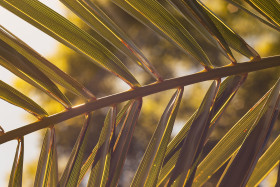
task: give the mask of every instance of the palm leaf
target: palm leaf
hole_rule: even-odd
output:
[[[267,136],[268,138],[273,127],[276,118],[278,114],[278,110],[275,114],[276,109],[279,108],[280,94],[280,78],[272,89],[267,101],[264,105],[261,112],[262,114],[257,116],[254,122],[254,128],[249,130],[248,134],[241,147],[236,155],[228,167],[224,172],[223,177],[219,180],[219,185],[224,186],[241,186],[246,184],[259,158],[263,148],[267,142]]]
[[[178,158],[175,166],[171,174],[170,180],[168,185],[181,186],[185,186],[186,182],[189,177],[191,168],[194,164],[196,157],[200,152],[199,147],[202,147],[204,145],[208,130],[210,125],[211,119],[211,109],[213,105],[218,89],[220,85],[220,81],[214,81],[210,87],[199,108],[194,118],[191,126],[189,132],[184,141]]]
[[[22,108],[27,111],[39,118],[41,119],[42,118],[48,115],[44,109],[43,109],[37,104],[32,100],[15,89],[0,80],[0,98],[12,104]]]
[[[72,48],[81,52],[85,55],[91,58],[97,65],[101,66],[107,70],[122,78],[126,82],[133,87],[140,85],[137,81],[130,73],[118,58],[111,53],[111,52],[95,39],[87,33],[76,26],[65,18],[43,4],[36,0],[32,1],[25,0],[11,1],[7,1],[1,0],[0,4],[7,9],[20,17],[31,24],[35,26],[59,41],[68,46]]]
[[[22,178],[23,166],[24,148],[24,140],[25,139],[21,138],[19,139],[18,140],[18,144],[16,150],[15,156],[11,173],[8,186],[11,187],[21,187],[22,185]]]
[[[70,1],[72,0],[59,0],[63,3],[74,12],[90,26],[94,30],[108,41],[127,56],[132,59],[132,61],[139,65],[141,67],[153,76],[156,80],[160,80],[161,78],[158,72],[142,53],[134,43],[101,9],[92,2],[88,0]]]
[[[158,2],[154,0],[145,0],[141,1],[131,0],[127,1],[117,0],[112,1],[121,7],[133,16],[134,16],[145,24],[146,24],[157,32],[159,32],[163,35],[170,41],[177,46],[179,46],[184,52],[188,52],[196,58],[201,64],[207,68],[212,68],[212,65],[206,54],[195,40],[189,33],[171,13],[167,10]]]
[[[46,59],[34,50],[21,40],[6,29],[4,27],[0,26],[0,39],[2,40],[10,46],[27,59],[31,62],[39,69],[51,79],[76,95],[86,97],[84,98],[90,99],[94,98],[94,95],[78,82],[68,75],[62,71]]]
[[[91,172],[88,183],[88,186],[105,186],[107,181],[108,181],[108,171],[109,171],[110,157],[111,154],[109,150],[110,143],[112,136],[116,118],[116,108],[114,107],[110,109],[106,117],[103,128],[102,129],[99,140],[97,145],[100,150],[99,158],[95,158],[96,162],[92,164]]]
[[[174,123],[178,110],[183,93],[183,89],[178,89],[172,97],[169,102],[164,112],[154,133],[151,139],[144,155],[136,173],[132,182],[130,186],[153,186],[156,184],[160,169],[162,165],[163,160],[165,151],[172,131]]]

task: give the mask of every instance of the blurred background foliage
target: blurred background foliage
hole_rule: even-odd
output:
[[[108,0],[94,0],[109,16],[114,21],[126,32],[139,47],[145,55],[165,79],[186,75],[202,70],[200,66],[196,66],[189,62],[196,60],[181,52],[177,47],[175,47],[139,22]],[[273,30],[224,0],[204,0],[203,2],[254,48],[263,57],[279,54],[280,44],[280,34]],[[60,44],[56,53],[47,58],[53,63],[76,79],[80,82],[98,97],[102,97],[115,93],[127,90],[129,88],[124,83],[92,63],[88,63],[89,60],[68,48]],[[249,110],[276,81],[276,72],[280,71],[279,67],[277,68],[250,73],[247,80],[238,92],[223,116],[216,125],[215,129],[210,136],[206,147],[210,149],[203,150],[206,154],[230,128]],[[174,90],[159,93],[144,98],[143,107],[135,131],[120,183],[120,186],[128,186],[137,168],[146,147],[169,99]],[[182,102],[175,125],[173,136],[177,133],[191,115],[198,107],[206,91],[209,86],[209,82],[205,82],[186,87]],[[77,117],[67,121],[67,125],[60,124],[56,126],[57,136],[58,153],[60,161],[58,166],[64,169],[63,160],[65,160],[65,164],[81,128],[82,117]],[[63,110],[63,106],[44,95],[39,91],[20,80],[17,80],[16,85],[22,88],[26,94],[38,97],[39,104],[43,105],[49,114],[53,114]],[[94,112],[91,128],[91,139],[85,155],[89,155],[96,142],[106,114],[107,109],[103,109]],[[135,75],[142,85],[148,84],[153,81],[150,77],[122,54],[116,51],[117,55],[129,68]],[[206,43],[202,44],[211,60],[222,66],[230,62],[215,48]],[[96,32],[92,30],[82,21],[79,18],[69,11],[67,18],[84,30],[93,35],[98,36]],[[35,168],[38,162],[30,163],[26,170],[25,181],[26,186],[31,186],[34,179]],[[74,106],[85,101],[78,100],[73,94],[66,92],[67,96]],[[204,186],[213,186],[217,181],[216,177],[222,173],[218,171]],[[271,137],[273,140],[279,132],[279,118]],[[236,59],[240,62],[249,60],[234,52]],[[111,44],[104,40],[103,44],[115,52],[115,48]],[[270,175],[268,182],[274,179]],[[249,7],[240,1],[244,6]]]

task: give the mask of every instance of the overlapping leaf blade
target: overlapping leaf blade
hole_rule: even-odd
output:
[[[229,164],[219,182],[219,186],[227,186],[231,187],[238,186],[242,186],[246,185],[253,170],[261,154],[263,149],[267,142],[267,137],[269,137],[274,124],[278,114],[277,107],[279,110],[280,94],[280,78],[272,89],[267,101],[263,107],[260,115],[256,116],[254,123],[254,128],[249,129],[249,132],[240,149],[234,158]],[[274,112],[277,111],[277,113]]]
[[[227,133],[217,144],[211,151],[202,161],[198,166],[196,174],[193,185],[194,187],[199,186],[203,184],[231,157],[239,148],[243,141],[246,137],[249,131],[249,129],[253,128],[254,122],[256,120],[256,116],[258,116],[262,110],[262,108],[266,102],[268,98],[268,96],[271,92],[271,90],[262,98],[232,127]]]
[[[250,46],[235,32],[219,18],[207,7],[202,3],[199,0],[198,2],[200,6],[205,12],[215,25],[218,30],[221,34],[222,36],[230,47],[244,55],[252,60],[257,60],[260,58],[258,53]],[[185,5],[182,1],[178,0],[172,0],[176,5],[182,12],[185,15],[189,13],[185,10]]]
[[[237,2],[233,0],[225,0],[227,1],[233,5],[239,8],[248,14],[259,20],[261,22],[274,29],[280,32],[280,27],[277,25],[272,24],[269,22],[265,20],[261,17],[252,12],[248,9],[243,6]]]
[[[201,64],[207,68],[212,68],[212,65],[206,54],[195,40],[189,33],[171,13],[167,10],[158,2],[154,0],[144,0],[140,1],[136,0],[125,0],[127,1],[119,0],[113,0],[114,4],[115,3],[133,16],[163,36],[177,46],[179,46],[185,52],[189,53],[198,60]]]
[[[260,158],[249,180],[247,184],[247,186],[257,186],[270,172],[274,168],[279,164],[280,156],[280,136],[278,136],[275,140],[269,147],[266,151]]]
[[[279,18],[280,12],[280,5],[279,1],[275,0],[264,1],[260,0],[244,0],[263,15],[270,21],[274,24],[280,26],[280,16]]]
[[[25,139],[21,138],[19,139],[18,140],[18,144],[16,150],[15,156],[10,177],[8,186],[11,187],[21,187],[22,185],[22,178],[23,166],[24,148],[24,140]]]
[[[113,151],[111,157],[110,167],[108,179],[107,186],[113,187],[116,186],[119,179],[120,175],[126,156],[132,137],[136,123],[137,120],[142,106],[142,99],[136,99],[138,100],[134,100],[128,112],[124,121],[123,120],[122,128],[117,139],[113,148]]]
[[[83,165],[81,169],[79,178],[78,183],[79,185],[85,175],[88,170],[96,160],[96,155],[98,155],[100,151],[99,146],[98,144],[97,144],[92,151],[92,152]],[[129,101],[128,101],[118,113],[116,117],[116,126],[120,123],[123,118],[131,105],[134,102],[131,100]]]
[[[25,80],[40,89],[49,94],[58,101],[68,108],[72,105],[70,102],[66,97],[57,87],[47,76],[28,60],[14,49],[2,40],[0,40],[0,64],[4,67],[12,72],[24,80]]]
[[[32,100],[21,93],[7,84],[3,82],[0,79],[0,98],[12,104],[20,107],[32,114],[41,119],[42,118],[47,116],[48,115],[45,110]]]
[[[115,23],[97,6],[89,0],[80,0],[76,1],[68,0],[59,0],[63,3],[82,19],[93,29],[104,38],[127,56],[133,60],[137,64],[149,73],[156,79],[161,79],[161,77],[153,66],[142,53],[134,43]]]
[[[136,173],[132,182],[130,186],[155,186],[163,162],[164,156],[170,137],[181,100],[183,92],[183,88],[179,88],[176,92],[172,97],[169,102],[163,114],[153,135],[151,139],[144,155]]]
[[[170,177],[170,173],[171,171],[174,167],[177,161],[181,148],[183,141],[187,135],[190,127],[195,117],[197,112],[195,112],[190,118],[181,130],[172,140],[169,144],[166,151],[165,156],[164,162],[159,176],[159,180],[158,184],[160,184],[165,183],[168,178]],[[246,77],[247,76],[243,76],[238,75],[234,76],[231,76],[227,78],[221,83],[215,102],[213,109],[213,113],[214,117],[213,117],[211,122],[211,126],[215,125],[214,124],[225,109],[237,91],[240,86],[244,81]]]
[[[216,95],[220,85],[220,81],[214,81],[210,87],[203,100],[198,110],[190,128],[189,132],[184,141],[177,161],[170,178],[168,186],[174,185],[179,187],[181,186],[185,186],[188,178],[189,178],[191,168],[193,167],[196,159],[196,155],[199,155],[200,153],[199,147],[203,147],[207,136],[211,120],[211,108],[214,103]]]
[[[82,166],[82,163],[87,142],[90,122],[92,117],[92,114],[86,114],[85,117],[86,118],[83,126],[80,132],[79,136],[71,153],[70,157],[59,182],[59,186],[76,186],[80,175],[80,171]]]
[[[1,0],[0,5],[7,9],[31,24],[38,28],[52,37],[75,50],[76,50],[89,57],[93,60],[93,62],[111,72],[117,76],[121,78],[132,87],[136,87],[140,85],[133,76],[116,56],[94,38],[84,31],[80,29],[68,20],[60,15],[37,0],[30,1],[28,0],[14,0],[16,1]]]
[[[52,128],[51,129],[47,129],[44,139],[37,167],[36,175],[35,179],[34,186],[38,187],[43,186],[57,186],[58,180],[58,171],[57,160],[56,149],[55,134],[55,130],[56,129]]]
[[[111,140],[113,133],[112,134],[115,125],[116,117],[116,107],[112,107],[114,108],[110,109],[106,117],[103,128],[102,129],[99,140],[97,145],[100,150],[100,154],[97,156],[100,158],[95,158],[96,162],[93,163],[88,183],[88,187],[93,186],[106,186],[106,182],[109,180],[105,177],[108,177],[109,166],[110,162],[110,156],[111,154],[109,148]]]
[[[213,22],[202,7],[200,5],[197,1],[198,0],[193,0],[189,1],[181,1],[183,2],[185,6],[185,10],[191,12],[189,13],[195,16],[193,17],[196,17],[198,21],[200,21],[203,26],[209,31],[218,42],[228,56],[230,60],[234,63],[236,63],[236,61],[227,43],[220,32],[217,28]]]
[[[94,98],[94,95],[87,90],[84,86],[79,83],[70,76],[65,73],[58,68],[38,53],[21,40],[11,33],[6,29],[4,27],[0,26],[0,39],[2,40],[31,62],[39,69],[51,79],[76,95],[86,97],[84,98],[90,99]]]
[[[48,186],[57,186],[58,180],[58,172],[56,149],[55,134],[55,130],[56,129],[52,128],[51,129],[47,129],[43,142],[41,151],[37,167],[34,185],[35,187]]]

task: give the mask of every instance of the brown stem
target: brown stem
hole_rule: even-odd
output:
[[[46,117],[41,120],[19,128],[10,131],[0,136],[0,144],[1,144],[33,132],[47,127],[51,125],[59,123],[66,120],[104,107],[109,106],[140,97],[142,97],[163,91],[204,81],[217,79],[228,76],[233,75],[246,73],[265,69],[280,66],[280,56],[274,56],[272,57],[264,58],[257,62],[247,62],[235,64],[234,66],[226,66],[214,69],[185,76],[166,80],[153,84],[148,85],[124,92],[113,95],[108,96],[94,100],[84,104],[74,107],[66,111],[61,112],[48,117]]]

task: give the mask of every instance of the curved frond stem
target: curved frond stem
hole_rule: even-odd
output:
[[[84,104],[77,106],[65,111],[53,115],[42,119],[25,126],[12,130],[0,136],[0,144],[16,139],[25,135],[50,126],[86,113],[102,108],[133,99],[146,96],[167,90],[189,85],[209,80],[213,80],[232,75],[241,74],[247,73],[274,67],[280,66],[280,56],[275,56],[264,58],[256,62],[246,62],[222,67],[185,76],[166,80],[130,90],[128,91],[100,98]]]

